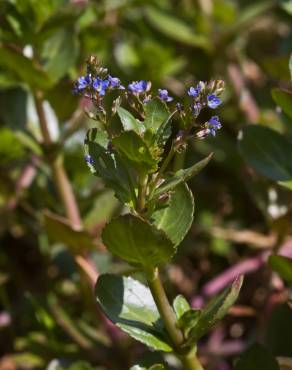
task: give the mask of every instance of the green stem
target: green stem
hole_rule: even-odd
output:
[[[137,202],[137,210],[139,213],[143,213],[145,209],[146,203],[146,196],[148,179],[148,175],[141,175],[139,179],[138,197]]]
[[[184,338],[182,332],[177,326],[177,322],[175,314],[169,302],[167,297],[163,286],[159,276],[159,272],[158,268],[155,268],[151,275],[148,276],[148,284],[157,307],[165,326],[173,345],[173,347],[177,356],[181,361],[183,365],[185,370],[203,370],[203,369],[196,356],[194,351],[186,354],[182,353],[181,346],[184,342]]]
[[[195,353],[191,352],[188,354],[183,356],[179,356],[180,359],[185,369],[190,370],[204,370]]]

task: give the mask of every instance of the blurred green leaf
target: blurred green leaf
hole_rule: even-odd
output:
[[[272,96],[276,104],[282,109],[284,113],[292,119],[292,93],[288,91],[281,89],[277,88],[273,88],[275,89],[272,89]]]
[[[212,47],[205,36],[196,34],[194,28],[188,25],[181,20],[158,9],[153,7],[148,7],[145,11],[146,16],[150,23],[159,31],[168,37],[172,39],[188,45],[197,47],[202,48],[209,51]]]
[[[44,60],[44,68],[50,77],[52,81],[56,82],[65,75],[68,74],[69,70],[75,65],[79,50],[79,44],[76,35],[73,28],[69,28],[67,29],[62,29],[52,35],[44,44],[42,53],[42,57]]]
[[[191,226],[193,221],[194,205],[194,200],[191,192],[186,183],[182,183],[175,188],[172,194],[168,203],[165,207],[154,212],[151,216],[153,222],[157,228],[163,230],[173,243],[177,246],[184,238],[189,230]]]
[[[162,194],[173,189],[180,184],[187,181],[198,174],[209,162],[214,154],[212,153],[205,158],[199,162],[198,162],[192,166],[186,169],[182,169],[176,172],[173,176],[169,176],[162,184],[161,186],[157,188],[154,194],[155,198]]]
[[[290,284],[292,283],[292,259],[289,258],[284,256],[278,255],[270,255],[269,258],[268,262],[273,271],[277,272],[279,274],[281,278],[285,280]]]
[[[131,278],[108,274],[105,274],[100,276],[97,282],[95,290],[97,299],[102,309],[112,322],[135,339],[145,344],[154,349],[168,352],[172,351],[171,346],[167,343],[163,329],[160,322],[160,316],[149,289],[139,282]]]
[[[236,364],[234,370],[281,370],[275,358],[271,353],[271,352],[266,349],[259,344],[255,344],[244,353]]]
[[[0,90],[0,119],[2,123],[4,123],[11,128],[14,129],[24,130],[26,126],[27,122],[27,101],[28,99],[27,92],[20,88],[9,88],[11,89]]]
[[[243,276],[240,276],[235,280],[231,286],[227,288],[220,294],[216,297],[211,300],[207,307],[203,309],[199,319],[196,324],[191,330],[189,334],[189,337],[186,343],[188,344],[195,343],[204,335],[219,321],[228,313],[228,311],[237,299],[243,282]]]
[[[281,6],[287,13],[292,14],[292,1],[290,0],[279,0],[279,2]]]
[[[1,66],[9,71],[12,71],[19,79],[33,88],[46,89],[50,88],[52,85],[52,81],[43,69],[31,60],[26,57],[20,53],[10,49],[2,47],[0,43],[0,66]]]
[[[141,218],[130,214],[127,214],[114,219],[104,227],[102,234],[102,239],[109,251],[130,263],[143,267],[147,270],[158,265],[165,263],[172,257],[175,252],[175,248],[172,242],[167,237],[165,233]]]
[[[18,139],[16,137],[13,131],[7,128],[2,127],[4,128],[0,128],[0,165],[6,165],[16,160],[19,160],[23,158],[24,154],[24,149],[22,145]]]
[[[291,53],[289,60],[289,63],[290,77],[292,81],[292,55]]]
[[[261,174],[277,181],[288,181],[292,179],[292,151],[291,149],[292,141],[277,132],[266,127],[256,126],[246,126],[243,130],[239,140],[239,150],[244,159]]]
[[[96,248],[96,244],[93,237],[88,234],[85,230],[79,229],[75,229],[71,226],[70,222],[66,219],[50,212],[45,210],[44,215],[44,225],[50,239],[56,242],[60,242],[64,243],[67,247],[72,248],[74,252],[83,251]]]

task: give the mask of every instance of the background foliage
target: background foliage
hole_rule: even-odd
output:
[[[167,87],[172,96],[182,97],[186,87],[196,80],[225,79],[227,87],[220,115],[224,128],[215,138],[194,142],[186,157],[177,157],[173,168],[179,168],[181,160],[191,164],[213,151],[214,157],[204,171],[189,183],[196,203],[194,223],[173,263],[164,272],[164,280],[170,282],[168,293],[172,298],[179,293],[184,294],[193,306],[199,307],[240,273],[247,274],[239,300],[226,319],[201,341],[200,357],[208,370],[227,370],[232,368],[243,351],[253,343],[260,342],[264,347],[254,346],[236,366],[237,370],[249,369],[249,361],[266,356],[265,347],[272,357],[267,366],[277,370],[273,357],[292,357],[292,312],[287,304],[292,280],[291,260],[280,256],[269,257],[272,250],[292,258],[291,225],[291,188],[292,178],[291,121],[292,113],[291,94],[278,89],[292,90],[290,70],[292,4],[290,0],[275,1],[183,0],[176,2],[169,0],[106,0],[102,1],[34,0],[0,0],[0,210],[1,214],[0,287],[0,369],[129,369],[135,362],[147,369],[155,358],[162,363],[165,359],[174,368],[178,368],[170,354],[156,355],[111,326],[98,310],[87,278],[74,262],[77,254],[88,255],[95,272],[131,272],[129,266],[108,254],[100,240],[101,230],[108,220],[123,210],[112,192],[104,189],[102,181],[92,176],[84,161],[83,142],[86,131],[95,124],[83,113],[86,103],[71,94],[74,79],[84,73],[84,60],[91,54],[96,54],[113,75],[120,76],[125,83],[140,79],[151,80],[155,87]],[[66,218],[49,163],[56,153],[63,155],[64,165],[76,196],[83,223],[83,227],[73,228]],[[35,97],[40,92],[53,143],[49,148],[43,143]]]

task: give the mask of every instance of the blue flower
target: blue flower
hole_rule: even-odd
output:
[[[101,96],[105,95],[106,89],[109,85],[109,80],[102,80],[102,79],[98,77],[94,79],[93,83],[93,87]]]
[[[208,131],[209,129],[208,134],[209,132],[212,136],[216,136],[216,131],[220,129],[222,126],[219,120],[219,118],[218,116],[214,116],[210,118],[210,120],[206,123],[206,127]]]
[[[93,159],[92,158],[88,153],[86,156],[85,154],[85,159],[86,163],[93,165],[94,163]]]
[[[188,95],[194,98],[197,98],[203,89],[205,85],[204,82],[200,81],[197,85],[196,87],[190,87],[188,91]]]
[[[221,99],[214,94],[209,94],[207,97],[207,104],[211,109],[215,109],[222,103]]]
[[[167,94],[169,94],[167,90],[165,89],[158,89],[158,94],[160,99],[166,102],[170,102],[174,99]]]
[[[123,85],[121,85],[120,79],[116,77],[113,77],[109,75],[108,78],[110,88],[126,89],[125,88]]]
[[[79,77],[76,82],[73,91],[74,93],[78,93],[83,92],[89,85],[90,87],[91,81],[91,76],[89,73],[88,75]]]
[[[141,81],[134,81],[128,85],[128,90],[129,88],[130,92],[136,95],[141,94],[139,93],[145,92],[149,90],[151,86],[151,83],[144,80],[139,80]]]

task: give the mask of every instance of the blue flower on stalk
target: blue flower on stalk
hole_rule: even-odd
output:
[[[90,86],[91,82],[91,76],[89,73],[88,75],[79,77],[76,82],[73,91],[74,93],[78,93],[83,92],[86,88]]]
[[[207,97],[207,104],[211,109],[215,109],[222,103],[221,99],[214,94],[209,94]]]
[[[128,90],[129,88],[130,92],[136,95],[137,95],[141,93],[145,92],[149,90],[151,86],[151,83],[144,80],[139,80],[141,81],[134,81],[128,85]]]
[[[93,159],[88,153],[86,156],[85,154],[85,159],[86,163],[93,165],[94,163]]]
[[[209,134],[210,133],[212,136],[216,136],[216,131],[220,129],[221,129],[222,126],[219,120],[219,117],[217,116],[212,116],[208,122],[207,121],[206,126]]]
[[[110,88],[112,88],[125,89],[125,88],[121,83],[120,79],[116,77],[113,77],[109,75],[108,78]]]
[[[98,77],[94,79],[92,87],[102,96],[105,95],[106,90],[109,85],[109,80],[102,80],[102,79]]]
[[[165,89],[158,89],[158,94],[160,99],[166,102],[170,102],[173,101],[173,97],[171,97],[167,94],[169,94],[167,90]]]
[[[198,86],[194,87],[191,86],[188,91],[188,95],[194,98],[197,98],[200,94],[205,85],[204,82],[200,81],[197,85]]]

